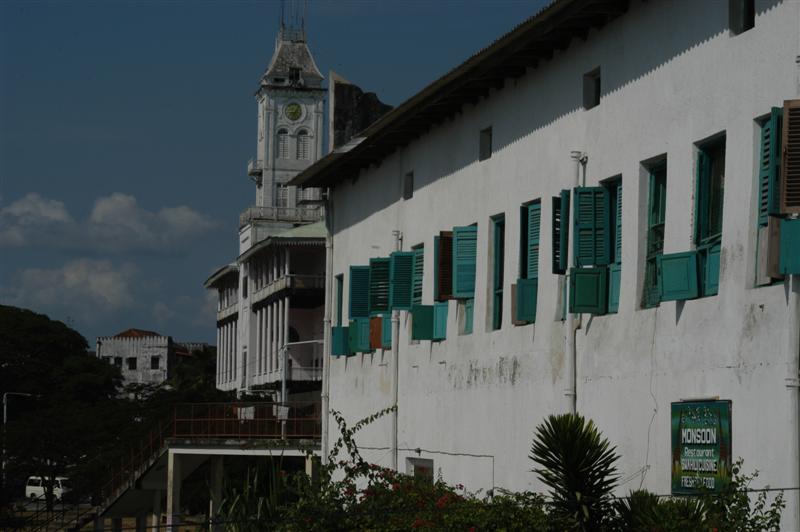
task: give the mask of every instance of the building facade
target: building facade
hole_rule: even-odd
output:
[[[255,94],[258,113],[256,156],[248,162],[248,174],[256,185],[255,204],[241,213],[239,221],[239,255],[234,262],[218,269],[204,284],[218,293],[217,327],[217,385],[219,389],[260,395],[286,401],[290,393],[296,398],[318,398],[321,379],[322,353],[322,317],[324,306],[324,258],[325,228],[319,223],[323,216],[318,189],[299,190],[287,182],[320,157],[323,150],[323,109],[326,90],[322,86],[323,78],[312,57],[303,29],[281,26],[274,53]]]
[[[120,368],[124,385],[133,384],[159,384],[167,380],[171,375],[176,363],[176,347],[171,338],[152,331],[137,329],[128,329],[116,335],[97,338],[96,347],[96,356],[101,359]]]
[[[721,401],[729,416],[718,425],[728,444],[714,464],[725,469],[739,456],[748,470],[760,470],[759,485],[788,488],[783,528],[800,531],[797,488],[800,484],[800,278],[800,194],[798,118],[800,35],[800,3],[777,0],[718,2],[648,2],[612,0],[558,0],[408,100],[362,134],[362,142],[333,152],[297,176],[291,184],[330,188],[327,221],[333,244],[328,283],[332,328],[328,337],[330,406],[354,422],[392,405],[397,411],[364,427],[357,436],[359,447],[368,460],[404,471],[435,470],[447,481],[486,491],[497,488],[542,490],[528,458],[534,427],[550,414],[574,411],[594,420],[620,454],[621,494],[641,486],[659,494],[678,493],[701,477],[680,472],[684,457],[675,443],[687,421],[679,412],[697,403],[706,411]],[[335,428],[323,426],[323,453],[339,436]]]

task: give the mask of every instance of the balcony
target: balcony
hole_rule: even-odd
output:
[[[262,160],[254,159],[251,158],[248,162],[247,166],[247,170],[248,176],[255,177],[261,177],[264,165]]]
[[[297,203],[300,205],[318,205],[323,202],[322,189],[314,187],[313,188],[297,189]]]
[[[314,275],[292,274],[280,277],[262,287],[257,288],[253,295],[252,304],[256,303],[269,298],[284,290],[292,289],[299,290],[322,290],[325,286],[325,275]]]
[[[240,214],[239,227],[242,228],[256,221],[270,221],[296,223],[312,223],[322,220],[323,216],[323,210],[319,208],[299,207],[263,207],[255,206],[247,209]]]

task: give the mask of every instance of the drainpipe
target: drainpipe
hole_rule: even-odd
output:
[[[323,329],[322,389],[321,394],[321,464],[327,464],[329,451],[328,437],[329,427],[329,390],[331,351],[332,300],[333,280],[333,236],[333,213],[330,187],[325,192],[324,214],[326,229],[325,249],[326,255],[325,273],[326,277],[325,284],[325,299]]]
[[[577,360],[576,337],[577,330],[580,326],[580,320],[576,321],[576,316],[567,309],[566,321],[565,353],[567,360],[567,383],[568,387],[564,392],[568,399],[568,413],[577,414]],[[574,188],[581,185],[582,169],[585,177],[585,167],[588,157],[582,151],[570,151],[570,157],[574,163],[575,173]],[[569,267],[572,257],[573,239],[575,238],[574,231],[569,231],[569,235],[567,249],[561,251],[567,255],[567,270],[565,280],[567,284],[567,297],[563,304],[568,306],[570,293],[570,272]],[[572,208],[573,212],[577,206],[573,204]]]
[[[791,424],[795,425],[791,435],[793,441],[792,449],[794,466],[789,486],[800,486],[800,424],[797,420],[800,420],[800,275],[793,275],[790,279],[788,312],[789,316],[789,344],[787,348],[787,366],[788,374],[786,378],[786,386],[790,394]],[[796,497],[794,513],[794,526],[800,525],[800,494]]]
[[[392,413],[391,438],[391,451],[392,469],[399,472],[398,465],[398,417],[399,377],[399,310],[392,310],[392,374],[392,391],[393,395],[392,402],[394,409]],[[395,251],[402,251],[402,232],[395,230],[392,232],[395,242]]]

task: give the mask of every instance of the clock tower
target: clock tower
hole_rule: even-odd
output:
[[[248,225],[260,227],[250,227],[249,238],[239,247],[246,249],[270,234],[303,223],[318,221],[321,217],[320,206],[304,204],[304,195],[313,196],[315,191],[301,191],[285,185],[289,180],[322,156],[323,142],[323,113],[326,90],[322,87],[323,77],[315,63],[308,46],[303,25],[292,27],[282,23],[271,60],[261,79],[255,95],[258,111],[257,155],[248,165],[248,173],[256,184],[255,207],[247,210],[240,221],[240,230]]]

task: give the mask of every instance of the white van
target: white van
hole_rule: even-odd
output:
[[[27,480],[25,488],[25,497],[33,500],[45,497],[45,487],[42,478],[38,476],[30,476]],[[65,493],[69,491],[69,480],[65,477],[56,477],[53,487],[54,500],[60,500]]]

